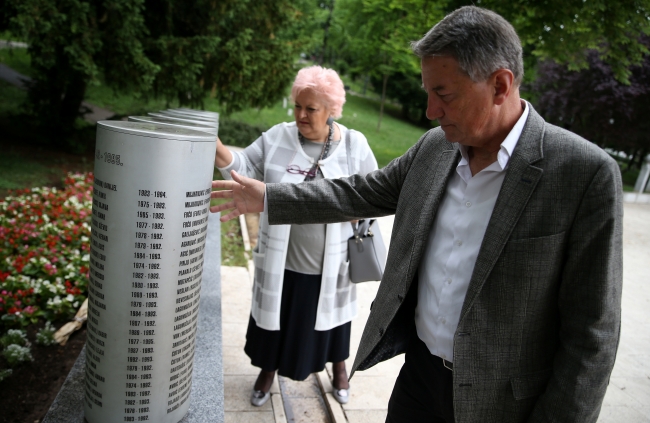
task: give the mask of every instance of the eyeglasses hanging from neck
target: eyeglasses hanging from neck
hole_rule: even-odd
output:
[[[313,181],[319,171],[322,173],[319,167],[319,162],[328,156],[331,146],[334,130],[333,122],[335,122],[331,116],[327,120],[327,124],[329,127],[329,134],[324,144],[319,158],[312,166],[310,170],[302,170],[298,165],[289,164],[286,169],[290,174],[301,174],[306,175],[304,181]],[[298,137],[302,147],[306,141],[303,135],[298,130]]]

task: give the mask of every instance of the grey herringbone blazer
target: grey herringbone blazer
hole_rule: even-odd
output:
[[[596,422],[613,365],[619,340],[622,275],[622,185],[617,164],[598,147],[565,130],[546,123],[532,108],[519,142],[509,162],[507,172],[479,252],[454,339],[454,410],[456,423],[553,422]],[[299,185],[267,184],[270,224],[346,221],[359,218],[396,214],[385,274],[364,331],[353,370],[364,369],[404,351],[408,338],[414,329],[413,312],[416,302],[417,271],[425,250],[427,238],[450,176],[459,161],[458,146],[447,142],[440,128],[427,132],[405,155],[396,159],[386,167],[366,175]]]

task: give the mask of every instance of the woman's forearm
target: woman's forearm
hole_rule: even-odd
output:
[[[223,144],[219,138],[217,138],[217,146],[215,160],[215,165],[219,168],[223,168],[227,166],[232,162],[233,158],[232,154]]]

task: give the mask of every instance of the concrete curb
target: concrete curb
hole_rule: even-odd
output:
[[[348,421],[342,406],[334,397],[332,393],[333,392],[333,388],[327,369],[317,373],[317,377],[323,398],[333,423],[347,423]]]
[[[278,380],[277,374],[274,378],[270,391],[274,418],[275,423],[287,423],[286,414],[284,408],[284,403]]]

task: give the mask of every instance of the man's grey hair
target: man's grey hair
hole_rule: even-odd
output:
[[[512,25],[501,16],[489,10],[473,6],[466,6],[453,11],[431,29],[422,39],[411,43],[411,48],[416,55],[421,58],[446,55],[453,57],[457,60],[461,69],[475,82],[486,81],[492,73],[499,69],[509,69],[514,75],[516,86],[520,85],[524,72],[521,42]]]

